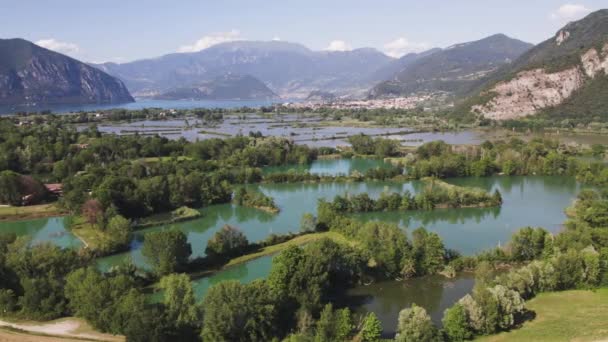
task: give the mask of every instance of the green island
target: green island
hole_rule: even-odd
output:
[[[281,210],[277,206],[272,198],[261,193],[254,192],[243,187],[234,192],[233,203],[237,204],[237,205],[250,207],[258,209],[272,213],[277,213]]]
[[[589,314],[589,304],[604,310],[608,283],[608,194],[603,190],[608,184],[608,169],[601,159],[606,152],[597,146],[564,144],[550,139],[497,138],[480,144],[451,145],[438,140],[415,147],[403,146],[391,139],[359,134],[349,137],[350,148],[310,147],[282,137],[267,137],[257,133],[194,141],[172,139],[156,134],[102,134],[96,125],[82,127],[82,123],[104,124],[121,120],[158,119],[154,113],[111,111],[105,119],[88,120],[88,114],[0,118],[0,186],[3,220],[0,232],[0,306],[3,321],[45,321],[68,317],[83,319],[99,332],[123,336],[130,341],[376,341],[393,338],[398,341],[459,341],[477,338],[500,341],[552,336],[548,331],[560,326],[559,335],[593,340],[607,337],[598,315]],[[499,238],[485,236],[485,230],[467,233],[473,244],[487,238],[484,248],[463,252],[451,248],[454,234],[413,224],[417,221],[435,227],[427,215],[437,215],[439,221],[470,222],[512,210],[511,219],[527,209],[516,205],[518,186],[508,185],[518,177],[528,183],[542,178],[570,188],[564,203],[570,203],[563,229],[537,227],[533,216],[524,216],[531,221]],[[420,282],[431,289],[438,280],[469,286],[453,295],[443,309],[425,304],[423,292],[401,306],[397,316],[387,320],[349,295],[350,291]],[[265,272],[249,280],[212,281],[233,270],[246,279],[249,265],[269,263]],[[199,111],[195,117],[215,125],[223,119],[220,111]],[[345,169],[333,172],[315,171],[311,165],[322,162],[347,165]],[[23,220],[67,214],[56,221],[65,226],[46,231],[45,221]],[[127,257],[105,269],[99,263],[123,256]],[[350,168],[357,159],[369,160],[365,169]],[[585,322],[579,324],[563,310],[579,313]],[[577,306],[563,307],[562,298],[573,298]],[[71,238],[82,240],[82,244],[57,244]],[[36,124],[18,124],[26,119],[36,120]],[[300,165],[304,172],[285,170]],[[279,168],[277,172],[263,172],[268,167]]]
[[[426,177],[421,180],[425,183],[423,190],[415,195],[408,192],[402,194],[396,193],[382,193],[378,199],[372,199],[365,193],[357,195],[336,196],[331,203],[331,204],[336,211],[341,213],[348,212],[352,213],[376,211],[415,210],[431,210],[437,208],[477,208],[501,206],[502,202],[502,196],[497,189],[494,194],[490,194],[481,189],[467,188],[449,184],[440,180]]]

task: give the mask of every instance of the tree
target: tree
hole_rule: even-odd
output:
[[[276,327],[277,311],[274,299],[264,281],[255,281],[249,284],[242,284],[237,281],[225,281],[211,287],[203,302],[203,327],[201,335],[204,341],[232,341],[236,342],[263,341],[271,341]]]
[[[159,287],[163,292],[163,303],[168,320],[175,323],[178,326],[195,326],[199,320],[199,313],[191,281],[189,276],[185,274],[172,274],[164,277],[160,280]]]
[[[351,316],[348,308],[337,310],[333,310],[332,304],[326,304],[322,311],[319,318],[316,323],[314,342],[319,342],[347,341],[351,335],[353,327]]]
[[[121,329],[123,322],[116,319],[116,307],[123,298],[135,285],[133,278],[124,274],[118,274],[110,276],[103,275],[95,268],[89,267],[87,268],[82,268],[70,273],[66,278],[65,295],[69,302],[69,307],[75,316],[84,318],[92,325],[98,329],[116,334],[124,333]]]
[[[155,272],[160,275],[164,275],[175,272],[181,268],[187,263],[192,251],[190,243],[188,243],[186,234],[176,228],[172,229],[149,233],[145,235],[142,250],[142,254],[154,268]]]
[[[314,232],[316,229],[317,221],[316,223],[316,218],[310,213],[304,213],[302,216],[300,223],[300,231],[303,232]]]
[[[131,228],[130,221],[120,215],[116,215],[111,218],[108,223],[106,228],[107,234],[111,238],[109,249],[114,250],[119,247],[128,245],[131,240]]]
[[[443,328],[448,341],[454,342],[458,342],[466,340],[471,338],[473,334],[467,320],[467,316],[464,308],[461,304],[457,303],[451,307],[445,310],[444,315],[442,320]]]
[[[512,235],[510,245],[512,258],[517,261],[529,261],[541,257],[544,249],[546,237],[549,233],[542,228],[536,228],[526,227],[519,230]]]
[[[443,269],[445,262],[445,249],[441,238],[435,233],[429,233],[425,228],[421,227],[413,231],[413,242],[414,252],[417,262],[417,271],[416,273],[421,275],[437,273]]]
[[[98,200],[94,199],[89,199],[82,205],[81,212],[87,222],[91,225],[97,225],[103,229],[103,222],[102,222],[104,211],[102,204]]]
[[[20,181],[20,175],[14,172],[8,170],[0,172],[0,203],[9,204],[15,206],[22,205],[22,197]]]
[[[457,302],[461,305],[466,315],[467,325],[477,332],[482,332],[484,325],[484,318],[482,309],[476,301],[471,295],[467,294]]]
[[[51,319],[59,317],[67,311],[67,300],[64,295],[65,277],[72,271],[82,266],[84,261],[75,250],[65,249],[49,244],[44,244],[29,246],[27,240],[21,239],[13,243],[11,250],[6,257],[6,266],[14,272],[18,280],[19,286],[19,292],[18,304],[22,314],[26,317],[34,319]]]
[[[401,342],[434,341],[438,340],[438,336],[437,331],[425,309],[415,304],[412,304],[411,308],[407,308],[402,310],[399,315],[396,339],[394,340]]]
[[[205,253],[212,257],[225,257],[245,253],[244,249],[249,245],[248,241],[246,237],[238,228],[229,225],[225,225],[208,241]]]
[[[362,341],[367,342],[376,342],[380,340],[383,330],[380,320],[377,317],[372,311],[365,316],[360,334],[362,338]]]

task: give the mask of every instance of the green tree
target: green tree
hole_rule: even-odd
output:
[[[433,324],[430,317],[427,313],[425,309],[415,304],[412,304],[411,308],[407,308],[402,310],[399,315],[397,333],[395,340],[401,342],[434,341],[438,341],[438,333],[436,328]]]
[[[195,326],[199,320],[199,312],[191,281],[189,276],[185,274],[171,274],[162,278],[159,283],[159,287],[163,292],[163,303],[168,320],[179,326]]]
[[[549,233],[542,228],[536,228],[526,227],[519,230],[512,235],[509,247],[510,247],[512,258],[517,261],[529,261],[541,257],[544,249],[546,237]]]
[[[145,235],[142,250],[142,254],[154,268],[155,272],[160,275],[165,275],[176,271],[183,267],[187,263],[192,251],[190,243],[188,243],[186,234],[176,228],[172,229],[149,233]]]
[[[367,342],[376,342],[380,340],[383,330],[381,322],[373,312],[369,312],[365,317],[363,321],[363,325],[360,334],[362,338],[362,341]]]
[[[215,233],[213,237],[209,240],[205,251],[207,255],[214,257],[224,257],[236,255],[244,253],[249,243],[246,237],[238,228],[228,225],[224,225],[219,231]]]
[[[242,284],[237,281],[224,281],[210,288],[203,302],[204,317],[203,322],[203,327],[201,335],[204,341],[224,341],[229,342],[270,341],[274,335],[276,326],[277,312],[274,299],[264,281],[258,281],[248,284]]]
[[[304,213],[302,216],[300,223],[300,231],[303,232],[314,232],[316,229],[317,221],[316,223],[316,218],[310,213]]]
[[[471,338],[473,334],[467,320],[467,316],[464,308],[461,304],[457,303],[449,308],[445,310],[444,315],[442,321],[444,331],[448,341],[455,342],[460,342]]]
[[[131,240],[132,235],[131,230],[131,225],[129,220],[120,215],[111,217],[106,227],[107,234],[110,238],[110,250],[114,250],[121,247],[128,245]]]

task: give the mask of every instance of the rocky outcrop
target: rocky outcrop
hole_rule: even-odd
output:
[[[74,59],[40,47],[30,42],[20,39],[0,40],[0,105],[66,104],[88,104],[121,103],[134,101],[127,89],[121,81],[93,67],[87,65]]]
[[[536,114],[543,109],[560,105],[593,78],[608,75],[608,43],[599,51],[595,48],[590,49],[580,56],[580,63],[557,72],[549,72],[542,68],[520,71],[512,79],[500,82],[486,91],[493,98],[484,104],[472,106],[471,110],[488,118],[498,120],[514,119]],[[555,41],[557,45],[561,44],[570,36],[563,31],[559,31]]]

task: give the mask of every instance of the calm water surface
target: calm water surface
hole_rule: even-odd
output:
[[[447,179],[451,183],[482,188],[491,191],[498,189],[503,195],[503,206],[498,208],[437,209],[433,211],[383,212],[358,214],[354,216],[364,221],[384,221],[396,223],[408,232],[422,226],[441,235],[446,247],[458,250],[467,256],[492,247],[507,243],[513,232],[527,225],[544,227],[554,233],[560,230],[565,219],[564,209],[571,204],[581,188],[574,179],[566,177],[498,177],[455,179]],[[335,195],[367,193],[372,197],[377,197],[384,191],[402,192],[408,190],[414,193],[420,190],[423,185],[417,181],[404,183],[384,182],[298,184],[267,184],[251,186],[275,199],[281,210],[279,214],[270,214],[259,210],[226,204],[207,207],[202,210],[203,216],[199,219],[174,225],[186,233],[193,248],[193,256],[203,256],[207,241],[226,223],[240,228],[250,241],[259,241],[271,234],[281,234],[298,231],[301,216],[308,212],[315,214],[318,198],[332,199]],[[138,243],[134,243],[131,252],[100,259],[100,268],[105,269],[130,257],[137,265],[145,266]],[[139,231],[138,235],[167,228],[157,227]]]

